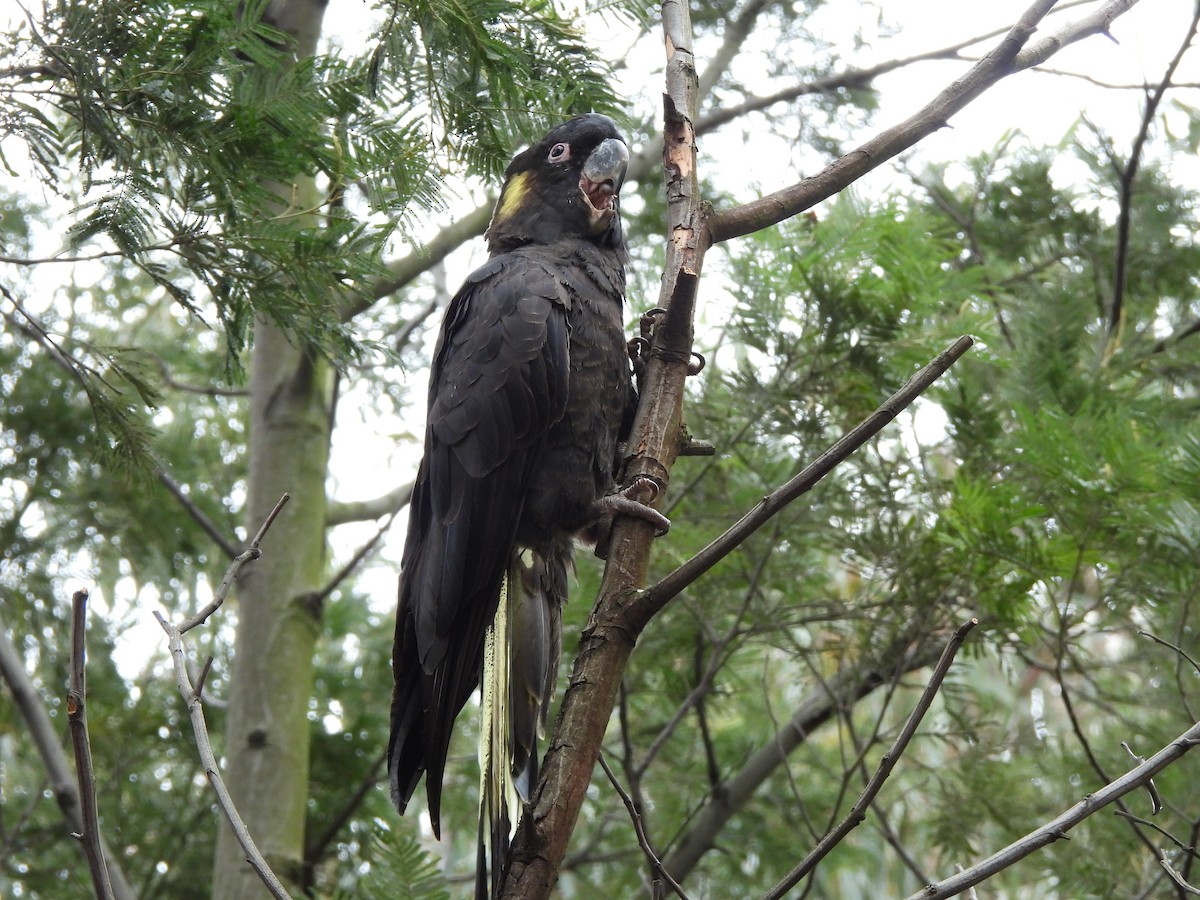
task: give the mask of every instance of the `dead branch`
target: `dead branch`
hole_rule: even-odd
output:
[[[1161,771],[1179,759],[1200,742],[1200,722],[1198,722],[1149,759],[1098,791],[1088,795],[1056,818],[1031,832],[979,863],[952,877],[926,887],[910,896],[907,900],[934,900],[951,897],[1009,867],[1041,848],[1061,839],[1067,839],[1069,830],[1104,807],[1143,785]]]
[[[86,719],[86,603],[89,595],[87,590],[79,590],[72,595],[72,622],[69,688],[67,702],[67,710],[78,778],[82,829],[74,835],[82,844],[98,900],[115,900],[101,842],[95,790],[95,780]]]
[[[211,601],[193,616],[179,626],[180,635],[203,623],[221,607],[232,587],[237,574],[246,563],[258,559],[261,555],[260,544],[267,531],[284,506],[290,499],[290,495],[285,492],[267,517],[247,549],[233,559]]]
[[[73,834],[83,834],[85,830],[79,788],[63,748],[41,698],[26,671],[20,655],[10,638],[12,630],[0,619],[0,677],[8,686],[17,708],[25,722],[46,771],[49,785],[68,827]],[[135,900],[136,895],[127,880],[118,860],[107,846],[102,835],[98,834],[114,900]]]
[[[1055,4],[1055,0],[1037,0],[1026,11],[995,48],[918,112],[903,122],[878,134],[856,149],[836,160],[816,175],[754,201],[714,213],[708,221],[712,242],[717,243],[757,231],[794,216],[838,192],[877,167],[946,125],[950,118],[1003,78],[1036,64],[1064,46],[1107,28],[1115,18],[1132,6],[1137,0],[1120,0],[1107,4],[1098,14],[1068,26],[1032,47],[1029,54],[1020,56],[1037,27]]]
[[[808,491],[849,456],[886,426],[959,359],[975,343],[971,337],[964,335],[918,372],[869,416],[791,480],[765,497],[736,523],[689,560],[645,591],[644,602],[655,612],[735,549],[779,511]]]
[[[217,797],[218,806],[231,828],[249,863],[272,896],[278,900],[290,900],[290,896],[255,844],[233,802],[224,783],[208,734],[200,692],[203,684],[194,685],[188,675],[183,634],[207,620],[223,603],[239,572],[245,565],[261,556],[260,543],[290,496],[285,493],[269,514],[248,548],[231,562],[212,601],[199,612],[179,626],[169,623],[157,609],[154,616],[166,634],[174,668],[177,685],[188,709],[197,747],[207,778]]]
[[[686,893],[664,868],[660,858],[651,845],[644,829],[642,819],[632,798],[623,788],[602,753],[598,757],[598,762],[625,806],[633,824],[639,844],[651,867],[656,876],[662,879],[681,900],[688,900]]]
[[[764,896],[764,900],[779,900],[817,865],[848,833],[865,819],[867,810],[902,756],[947,675],[957,653],[970,631],[978,624],[978,619],[972,618],[958,628],[948,643],[916,705],[893,744],[882,758],[875,772],[847,815],[838,826],[829,832],[792,871]]]

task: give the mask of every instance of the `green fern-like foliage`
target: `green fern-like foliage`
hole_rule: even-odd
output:
[[[1,77],[16,90],[0,91],[0,117],[23,142],[38,178],[75,207],[57,230],[66,237],[60,257],[102,258],[137,271],[191,316],[194,329],[220,329],[227,350],[228,375],[237,380],[256,317],[264,317],[337,362],[347,362],[369,349],[356,338],[347,312],[374,303],[374,285],[384,275],[383,250],[422,212],[440,209],[447,165],[492,175],[502,166],[516,139],[565,114],[615,105],[602,69],[569,19],[550,3],[394,4],[377,41],[359,57],[304,52],[268,21],[268,3],[219,0],[49,3],[41,20],[29,22],[0,58]],[[145,396],[111,390],[92,362],[67,347],[65,359],[92,401],[102,443],[130,461],[146,461]]]

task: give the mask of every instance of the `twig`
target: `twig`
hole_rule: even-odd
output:
[[[910,896],[907,900],[934,900],[951,897],[1009,867],[1039,849],[1058,840],[1067,838],[1066,832],[1107,805],[1139,787],[1200,743],[1200,722],[1198,722],[1145,762],[1113,781],[1097,792],[1089,794],[1059,816],[1004,848],[985,860],[957,875],[926,887]]]
[[[673,734],[686,715],[707,693],[711,692],[716,676],[720,668],[727,659],[726,651],[735,638],[740,634],[741,624],[747,613],[754,595],[752,591],[747,591],[741,606],[732,624],[723,637],[714,641],[708,665],[696,684],[673,713],[671,719],[660,729],[634,770],[639,778],[643,775]]]
[[[101,844],[95,790],[95,780],[86,720],[86,651],[85,647],[87,590],[79,590],[72,595],[72,629],[69,690],[67,701],[67,710],[75,759],[81,804],[82,830],[75,835],[82,843],[98,900],[114,900],[113,890]]]
[[[1145,826],[1159,833],[1168,840],[1173,843],[1192,858],[1200,858],[1200,854],[1194,847],[1184,843],[1173,835],[1166,829],[1158,825],[1125,810],[1116,810],[1114,815],[1126,818],[1132,821]]]
[[[1151,811],[1152,815],[1156,815],[1164,809],[1164,805],[1153,779],[1146,781],[1146,787],[1150,796],[1151,804]],[[1138,763],[1144,763],[1145,759],[1134,752],[1127,742],[1122,741],[1120,746]]]
[[[1193,40],[1200,22],[1200,5],[1197,6],[1189,27],[1175,55],[1169,63],[1159,83],[1148,93],[1141,123],[1131,149],[1130,157],[1120,174],[1119,206],[1117,228],[1117,242],[1113,278],[1113,297],[1109,315],[1107,357],[1115,346],[1123,324],[1124,300],[1126,285],[1134,184],[1150,129],[1160,103],[1171,83],[1174,73]]]
[[[184,634],[193,628],[203,623],[220,608],[230,591],[239,571],[246,563],[258,559],[261,555],[260,544],[266,532],[289,500],[291,495],[285,492],[269,514],[247,549],[233,559],[211,601],[193,616],[185,621],[178,629],[180,634]]]
[[[836,160],[815,176],[745,204],[718,211],[708,221],[712,243],[717,243],[757,231],[794,216],[836,193],[874,169],[946,125],[949,119],[1002,79],[1018,70],[1017,57],[1042,20],[1055,5],[1056,0],[1035,0],[994,49],[910,118],[878,134],[856,149]]]
[[[764,896],[764,900],[779,900],[820,862],[848,833],[865,819],[866,810],[873,801],[901,757],[940,688],[954,660],[956,654],[968,634],[978,623],[978,619],[972,618],[959,627],[949,641],[914,709],[893,744],[881,759],[876,771],[843,821],[826,835],[792,871]]]
[[[1198,889],[1186,881],[1180,872],[1173,868],[1168,861],[1165,850],[1160,850],[1159,857],[1159,863],[1167,874],[1178,887],[1188,894],[1200,896],[1200,889]]]
[[[734,815],[744,808],[754,794],[784,762],[789,754],[811,737],[817,728],[835,716],[841,706],[871,695],[889,681],[884,673],[911,672],[935,664],[938,658],[932,639],[915,641],[905,633],[882,647],[871,647],[869,654],[841,667],[823,686],[810,689],[795,705],[791,717],[776,729],[775,733],[745,760],[738,771],[723,781],[720,792],[712,792],[705,806],[698,811],[685,832],[678,836],[664,864],[676,879],[684,878],[715,845],[716,837]]]
[[[687,895],[679,885],[664,868],[661,861],[647,839],[640,816],[632,799],[620,784],[615,774],[609,766],[603,752],[598,757],[598,761],[613,787],[623,802],[631,818],[639,844],[656,874],[661,877],[677,896],[684,900],[688,900]]]
[[[238,555],[237,547],[229,541],[221,530],[195,503],[184,491],[180,485],[174,480],[164,467],[160,464],[156,466],[155,474],[160,483],[169,491],[198,525],[219,547],[226,558],[232,559]]]
[[[914,860],[900,839],[899,835],[892,829],[884,811],[877,802],[872,801],[871,808],[878,820],[878,827],[881,835],[901,860],[902,864],[914,875],[919,883],[927,883],[928,879],[918,862]]]
[[[167,635],[178,687],[188,709],[198,751],[208,779],[217,797],[218,805],[230,826],[249,863],[275,900],[291,900],[290,895],[276,876],[255,844],[233,802],[223,781],[209,737],[199,690],[203,688],[203,674],[194,688],[187,670],[183,633],[207,620],[221,605],[242,567],[261,556],[260,544],[266,532],[291,496],[285,493],[269,514],[248,548],[231,562],[212,601],[198,613],[177,627],[168,622],[158,610],[154,611],[154,616]]]
[[[645,591],[645,601],[652,610],[659,609],[735,549],[779,511],[809,490],[851,454],[878,433],[958,360],[975,343],[971,337],[964,335],[913,376],[910,380],[864,420],[791,480],[768,495],[737,522],[693,557]]]
[[[1200,676],[1200,664],[1196,660],[1180,647],[1145,630],[1138,630],[1137,633],[1173,650],[1190,664],[1196,671]]]
[[[15,705],[24,719],[47,774],[50,787],[69,829],[76,834],[84,833],[85,827],[80,811],[80,794],[68,760],[43,702],[25,669],[19,653],[9,637],[13,632],[0,619],[0,675],[11,691]],[[136,895],[128,883],[118,860],[106,845],[101,834],[100,841],[115,900],[135,900]]]
[[[393,523],[398,512],[393,512],[377,529],[374,535],[356,551],[349,561],[322,587],[306,595],[303,599],[317,609],[330,594],[347,578],[352,574],[369,554],[374,550]]]

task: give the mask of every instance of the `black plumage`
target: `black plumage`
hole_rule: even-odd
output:
[[[613,121],[594,114],[571,119],[512,160],[487,235],[492,258],[469,276],[446,312],[432,366],[424,454],[411,502],[409,528],[402,563],[393,663],[392,728],[388,759],[392,798],[402,813],[425,772],[429,811],[435,833],[440,834],[441,785],[454,720],[480,682],[485,641],[504,583],[515,606],[511,621],[510,748],[513,776],[524,795],[536,779],[536,741],[552,691],[560,641],[559,615],[566,593],[574,538],[604,516],[605,498],[612,496],[615,449],[632,391],[623,322],[625,252],[617,202],[628,154]]]

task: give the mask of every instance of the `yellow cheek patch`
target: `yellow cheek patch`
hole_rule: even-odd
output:
[[[521,172],[514,176],[505,184],[495,215],[496,220],[503,220],[517,211],[523,204],[529,191],[532,175],[528,172]]]

